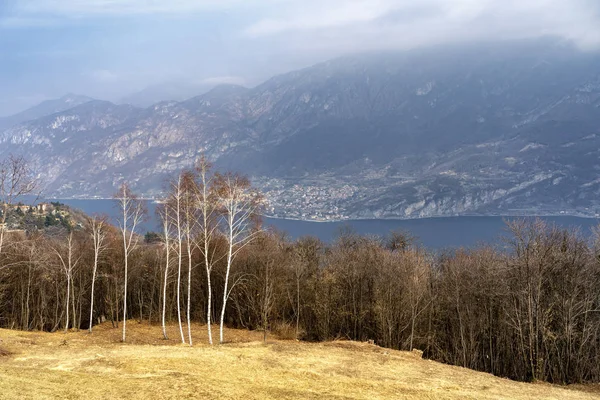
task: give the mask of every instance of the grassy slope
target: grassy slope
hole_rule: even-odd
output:
[[[543,384],[519,383],[462,368],[449,366],[422,359],[417,354],[389,350],[362,343],[338,342],[315,344],[273,340],[263,346],[261,333],[229,330],[225,333],[230,342],[223,346],[206,347],[205,327],[194,326],[196,346],[192,348],[177,343],[177,328],[169,327],[170,341],[161,340],[160,328],[131,321],[128,325],[129,343],[119,344],[120,331],[107,324],[97,327],[92,337],[83,332],[47,334],[0,330],[0,346],[12,354],[0,357],[0,398],[43,398],[90,399],[119,398],[135,399],[204,398],[235,398],[258,399],[278,398],[373,399],[379,398],[410,399],[599,399],[598,394]]]

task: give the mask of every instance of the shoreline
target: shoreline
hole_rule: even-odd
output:
[[[289,217],[274,215],[262,215],[265,218],[287,221],[325,223],[335,223],[363,221],[412,221],[423,220],[442,219],[463,218],[467,217],[472,218],[507,218],[511,219],[526,218],[553,218],[566,217],[586,219],[600,219],[600,215],[592,215],[575,212],[563,213],[542,212],[527,214],[522,213],[514,214],[486,214],[488,215],[476,214],[442,215],[435,216],[413,217],[359,218],[327,219],[304,219],[296,217]],[[81,201],[104,201],[115,200],[111,198],[96,197],[92,198],[74,198],[53,198],[43,199],[46,201],[68,201],[72,200]],[[148,201],[154,204],[161,204],[156,198],[145,198],[141,197],[140,200]]]

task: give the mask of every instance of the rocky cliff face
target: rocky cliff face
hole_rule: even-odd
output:
[[[133,183],[136,190],[149,196],[160,194],[165,179],[182,168],[191,166],[200,153],[206,153],[219,167],[240,170],[253,177],[271,199],[271,215],[310,219],[373,218],[407,218],[467,214],[572,214],[593,216],[600,211],[600,55],[583,53],[567,45],[546,41],[531,43],[509,43],[463,48],[430,49],[399,54],[366,55],[339,59],[274,78],[251,90],[227,84],[186,102],[162,102],[145,109],[92,101],[4,129],[0,134],[0,154],[8,152],[24,153],[33,161],[47,183],[47,194],[58,197],[110,195],[121,178]]]
[[[61,112],[93,100],[94,99],[84,96],[72,94],[68,94],[59,99],[45,101],[36,106],[17,114],[7,117],[0,118],[0,130],[5,129],[17,124],[32,120],[55,113]]]

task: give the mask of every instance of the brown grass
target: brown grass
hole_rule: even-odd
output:
[[[231,341],[223,346],[206,346],[205,326],[193,326],[196,347],[191,348],[178,342],[178,330],[173,326],[169,327],[170,341],[161,340],[161,328],[131,321],[128,325],[128,344],[119,343],[121,329],[113,329],[109,323],[96,328],[92,335],[82,332],[56,333],[34,333],[0,330],[1,345],[12,354],[0,359],[0,398],[21,399],[79,398],[94,399],[117,398],[142,399],[208,398],[251,399],[322,398],[329,399],[599,399],[597,387],[564,388],[545,384],[529,384],[515,382],[485,374],[421,359],[418,353],[394,351],[367,344],[341,341],[317,344],[292,341],[270,340],[264,346],[261,333],[227,329],[225,337]]]
[[[273,334],[280,339],[285,340],[294,340],[303,335],[299,331],[297,336],[295,326],[289,323],[280,322],[275,324],[272,328],[272,334]]]
[[[1,347],[0,348],[0,357],[7,357],[12,354],[7,350],[6,350]]]

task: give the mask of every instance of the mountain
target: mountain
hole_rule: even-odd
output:
[[[158,103],[168,101],[173,101],[180,102],[206,93],[218,86],[228,86],[243,79],[237,77],[215,77],[196,82],[173,81],[151,85],[137,92],[127,95],[119,100],[118,104],[130,104],[139,107],[146,108]]]
[[[92,102],[13,127],[0,133],[1,154],[9,150],[29,155],[48,182],[47,193],[58,197],[111,195],[119,179],[130,179],[136,190],[148,196],[159,195],[167,177],[182,168],[190,166],[200,153],[206,153],[218,167],[239,170],[249,174],[271,201],[270,215],[310,219],[375,218],[406,218],[459,215],[567,214],[593,216],[600,212],[600,54],[582,52],[567,43],[549,40],[493,43],[424,49],[399,53],[362,54],[338,59],[276,77],[252,89],[226,84],[184,102],[162,102],[145,109],[102,102]]]
[[[207,92],[215,86],[201,83],[173,82],[168,82],[147,87],[137,92],[127,95],[120,99],[118,103],[123,104],[130,104],[139,107],[145,108],[157,103],[164,101],[182,101]]]
[[[18,124],[56,113],[64,111],[76,106],[92,101],[93,99],[88,97],[74,94],[68,94],[58,99],[48,100],[43,102],[36,106],[14,115],[0,118],[0,130],[5,129]]]

